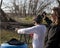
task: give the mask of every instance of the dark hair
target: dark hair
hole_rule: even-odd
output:
[[[35,17],[34,20],[36,22],[39,24],[42,23],[42,17],[43,16],[39,15]]]

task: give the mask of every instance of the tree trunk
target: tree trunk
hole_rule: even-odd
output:
[[[0,10],[2,5],[3,0],[1,0],[0,6]]]
[[[60,6],[60,1],[58,0],[57,0],[59,4],[59,8]]]

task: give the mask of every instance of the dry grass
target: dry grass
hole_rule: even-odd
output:
[[[15,31],[11,31],[11,30],[4,30],[4,29],[0,29],[0,36],[1,38],[0,38],[0,44],[8,41],[11,40],[12,38],[15,38],[21,41],[25,41],[25,39],[24,36],[22,35],[22,38],[21,35],[17,34]],[[26,36],[27,42],[28,43],[28,39],[29,39],[29,42],[30,44],[28,44],[29,45],[29,48],[33,47],[31,46],[31,38],[28,35]],[[20,38],[21,37],[21,38]],[[29,38],[30,38],[30,39]],[[21,39],[21,40],[20,39]]]
[[[14,31],[6,30],[2,29],[4,30],[0,30],[1,36],[0,42],[2,43],[7,41],[13,38],[19,39],[19,35],[15,32]]]

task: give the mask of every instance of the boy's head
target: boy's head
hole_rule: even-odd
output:
[[[34,23],[39,24],[43,23],[42,22],[42,16],[40,15],[36,16],[34,19]]]

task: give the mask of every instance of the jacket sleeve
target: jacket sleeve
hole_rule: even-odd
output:
[[[18,29],[18,32],[17,30],[18,34],[31,34],[36,32],[36,26],[34,26],[32,27],[20,29]]]
[[[48,40],[46,44],[45,48],[58,48],[59,43],[60,39],[59,38],[60,34],[59,36],[60,32],[59,29],[55,28],[54,30],[54,28],[50,30],[48,36]]]

